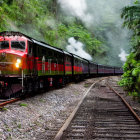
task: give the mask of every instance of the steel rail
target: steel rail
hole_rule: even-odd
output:
[[[140,118],[137,114],[133,109],[121,95],[109,85],[109,84],[108,82],[107,86],[120,97],[123,102],[128,108],[133,115],[140,124]]]
[[[2,107],[6,105],[17,101],[21,99],[20,98],[16,98],[14,99],[13,99],[6,101],[2,103],[0,103],[0,107]]]

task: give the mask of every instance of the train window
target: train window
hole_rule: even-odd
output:
[[[55,53],[54,57],[55,55],[55,58],[58,58],[58,53]]]
[[[52,51],[48,51],[48,55],[51,56],[52,56]]]
[[[32,54],[32,43],[30,42],[28,42],[28,53],[31,54]]]
[[[55,52],[54,51],[53,55],[56,60],[57,58],[57,53]]]
[[[59,60],[62,64],[64,60],[63,59],[63,54],[60,54],[59,52]]]
[[[9,41],[0,41],[0,49],[8,49],[9,47]]]
[[[46,55],[46,50],[44,49],[42,49],[42,55]]]
[[[22,51],[25,50],[25,42],[23,41],[11,41],[11,48],[15,49],[22,50]]]

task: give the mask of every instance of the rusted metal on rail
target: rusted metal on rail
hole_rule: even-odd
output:
[[[74,110],[65,122],[59,131],[56,135],[54,139],[55,140],[60,140],[63,134],[63,133],[67,128],[71,122],[79,108],[85,98],[93,86],[97,83],[107,78],[107,77],[103,79],[101,79],[93,83],[88,90],[89,91],[86,91],[83,97],[78,104]]]
[[[120,97],[113,92],[106,84],[107,80],[102,83],[97,84],[97,89],[96,87],[94,91],[91,87],[91,89],[80,105],[75,114],[68,123],[67,126],[61,128],[61,129],[57,134],[55,138],[55,140],[76,139],[126,139],[139,139],[140,137],[140,126],[138,121],[137,121],[129,110],[127,106],[125,106]]]
[[[119,96],[124,103],[126,105],[133,115],[137,120],[140,124],[140,118],[133,109],[121,95],[108,84],[107,85],[108,87]]]
[[[1,103],[0,102],[0,107],[2,107],[6,105],[17,101],[21,99],[20,98],[16,98],[14,99],[10,99],[12,100],[5,101]]]

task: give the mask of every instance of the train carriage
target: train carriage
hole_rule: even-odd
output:
[[[64,54],[64,62],[65,72],[65,76],[72,76],[72,54],[68,52],[64,51],[63,50]]]
[[[72,56],[72,54],[68,52],[64,51],[63,50],[64,54],[64,78],[66,79],[64,79],[66,83],[67,83],[72,80],[73,70]]]
[[[82,58],[78,56],[73,54],[73,73],[76,77],[77,74],[77,76],[81,74],[82,74]]]
[[[98,64],[98,75],[104,75],[104,65]]]
[[[85,59],[84,61],[82,57],[81,59],[81,57],[74,54],[73,55],[73,61],[72,59],[73,63],[73,78],[75,81],[79,81],[79,80],[83,79],[84,75],[85,72],[86,74],[86,71],[84,69],[84,65]]]
[[[58,49],[41,42],[39,42],[35,40],[33,40],[34,43],[32,47],[34,47],[36,51],[34,53],[35,57],[37,61],[36,60],[37,68],[37,72],[38,76],[45,76],[43,75],[51,76],[56,75],[54,76],[60,75],[64,75],[64,55],[62,50]]]
[[[114,73],[114,67],[110,66],[104,66],[104,74],[110,75],[112,72],[112,76]]]
[[[82,73],[84,76],[85,77],[89,76],[89,61],[85,59],[82,59]]]
[[[114,74],[122,74],[122,69],[118,67],[114,67],[106,66],[94,63],[78,56],[52,46],[43,42],[34,39],[21,33],[17,32],[9,32],[5,31],[0,33],[0,96],[7,97],[15,96],[15,94],[19,92],[24,94],[29,92],[36,91],[41,88],[45,89],[47,87],[54,85],[58,87],[63,85],[73,79],[74,80],[78,81],[87,77],[87,76],[91,76],[97,74],[100,76],[106,74],[110,75]]]
[[[98,71],[98,64],[97,63],[93,63],[91,60],[89,63],[89,72],[91,76],[97,75]]]
[[[123,74],[123,69],[119,67],[114,67],[114,74],[118,75]]]

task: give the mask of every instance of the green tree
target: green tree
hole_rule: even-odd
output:
[[[132,30],[133,30],[133,38],[132,42],[135,50],[136,49],[137,49],[140,44],[140,2],[136,1],[134,6],[125,7],[122,12],[121,16],[124,20],[124,24],[123,25],[127,27]]]
[[[134,96],[139,96],[140,98],[140,2],[136,1],[135,4],[135,5],[127,7],[124,8],[122,12],[122,18],[124,18],[124,24],[122,24],[133,31],[133,35],[131,43],[132,43],[133,47],[133,49],[131,53],[128,57],[126,62],[123,67],[124,69],[124,73],[122,77],[122,80],[120,81],[120,85],[125,86],[126,89],[130,91],[130,95],[131,94]]]

